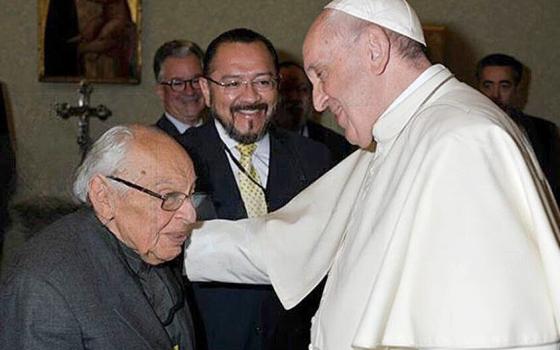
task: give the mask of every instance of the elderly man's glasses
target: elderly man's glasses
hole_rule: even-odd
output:
[[[196,77],[188,80],[178,79],[172,79],[168,81],[163,81],[159,83],[162,85],[166,85],[170,87],[173,91],[178,92],[184,91],[186,89],[187,85],[190,85],[191,89],[200,89],[200,77]]]
[[[106,176],[108,178],[144,193],[156,198],[162,200],[161,208],[166,211],[175,211],[179,209],[182,205],[186,199],[191,200],[196,207],[197,197],[201,194],[193,193],[191,196],[181,192],[172,192],[162,195],[158,193],[145,188],[141,186],[115,176]]]
[[[225,79],[221,81],[216,81],[209,77],[205,77],[208,81],[224,88],[225,91],[230,92],[236,92],[240,91],[245,86],[251,85],[256,91],[263,92],[267,92],[271,91],[276,88],[277,84],[277,79],[272,77],[261,77],[251,80],[245,80],[238,78],[233,78]]]

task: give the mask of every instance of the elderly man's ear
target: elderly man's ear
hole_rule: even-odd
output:
[[[105,224],[114,218],[114,202],[115,190],[109,185],[106,177],[99,175],[95,175],[90,182],[88,195],[95,212],[104,225]]]

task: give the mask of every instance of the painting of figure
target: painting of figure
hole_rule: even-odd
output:
[[[123,83],[140,83],[140,0],[39,0],[39,24],[41,48],[40,81],[77,81],[85,79],[92,82]]]

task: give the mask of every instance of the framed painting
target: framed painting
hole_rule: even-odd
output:
[[[445,26],[431,25],[423,25],[423,29],[428,51],[428,56],[432,63],[445,63],[445,52],[446,34],[446,30]]]
[[[140,83],[141,75],[141,0],[38,0],[39,58],[39,80],[45,82],[77,82],[83,80],[98,83],[113,83],[136,84]]]

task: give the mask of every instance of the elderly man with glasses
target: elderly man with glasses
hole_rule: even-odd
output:
[[[205,106],[199,80],[202,74],[202,67],[203,51],[196,43],[185,40],[175,40],[164,43],[157,51],[154,57],[153,67],[157,85],[155,89],[156,93],[161,99],[164,108],[164,112],[155,125],[174,137],[184,133],[188,128],[201,125],[205,119]]]
[[[173,139],[156,127],[134,126],[114,126],[95,143],[77,172],[73,193],[84,207],[54,223],[28,242],[14,266],[10,266],[0,289],[0,349],[131,349],[162,349],[185,350],[194,348],[194,334],[190,313],[185,299],[180,272],[173,260],[181,253],[183,245],[196,218],[194,198],[194,169],[189,156]]]
[[[211,42],[204,58],[204,74],[200,81],[201,89],[213,120],[198,128],[189,129],[179,140],[193,157],[197,175],[197,189],[207,192],[211,197],[218,218],[233,220],[261,216],[282,206],[327,170],[331,164],[330,154],[326,146],[294,133],[271,127],[270,123],[278,102],[278,59],[275,49],[268,39],[253,31],[241,28],[225,32]],[[254,349],[306,350],[309,342],[310,319],[318,304],[319,293],[307,299],[296,309],[285,312],[270,285],[220,284],[202,282],[193,285],[194,297],[199,315],[195,322],[200,349]],[[222,269],[227,269],[227,261],[223,261]]]

